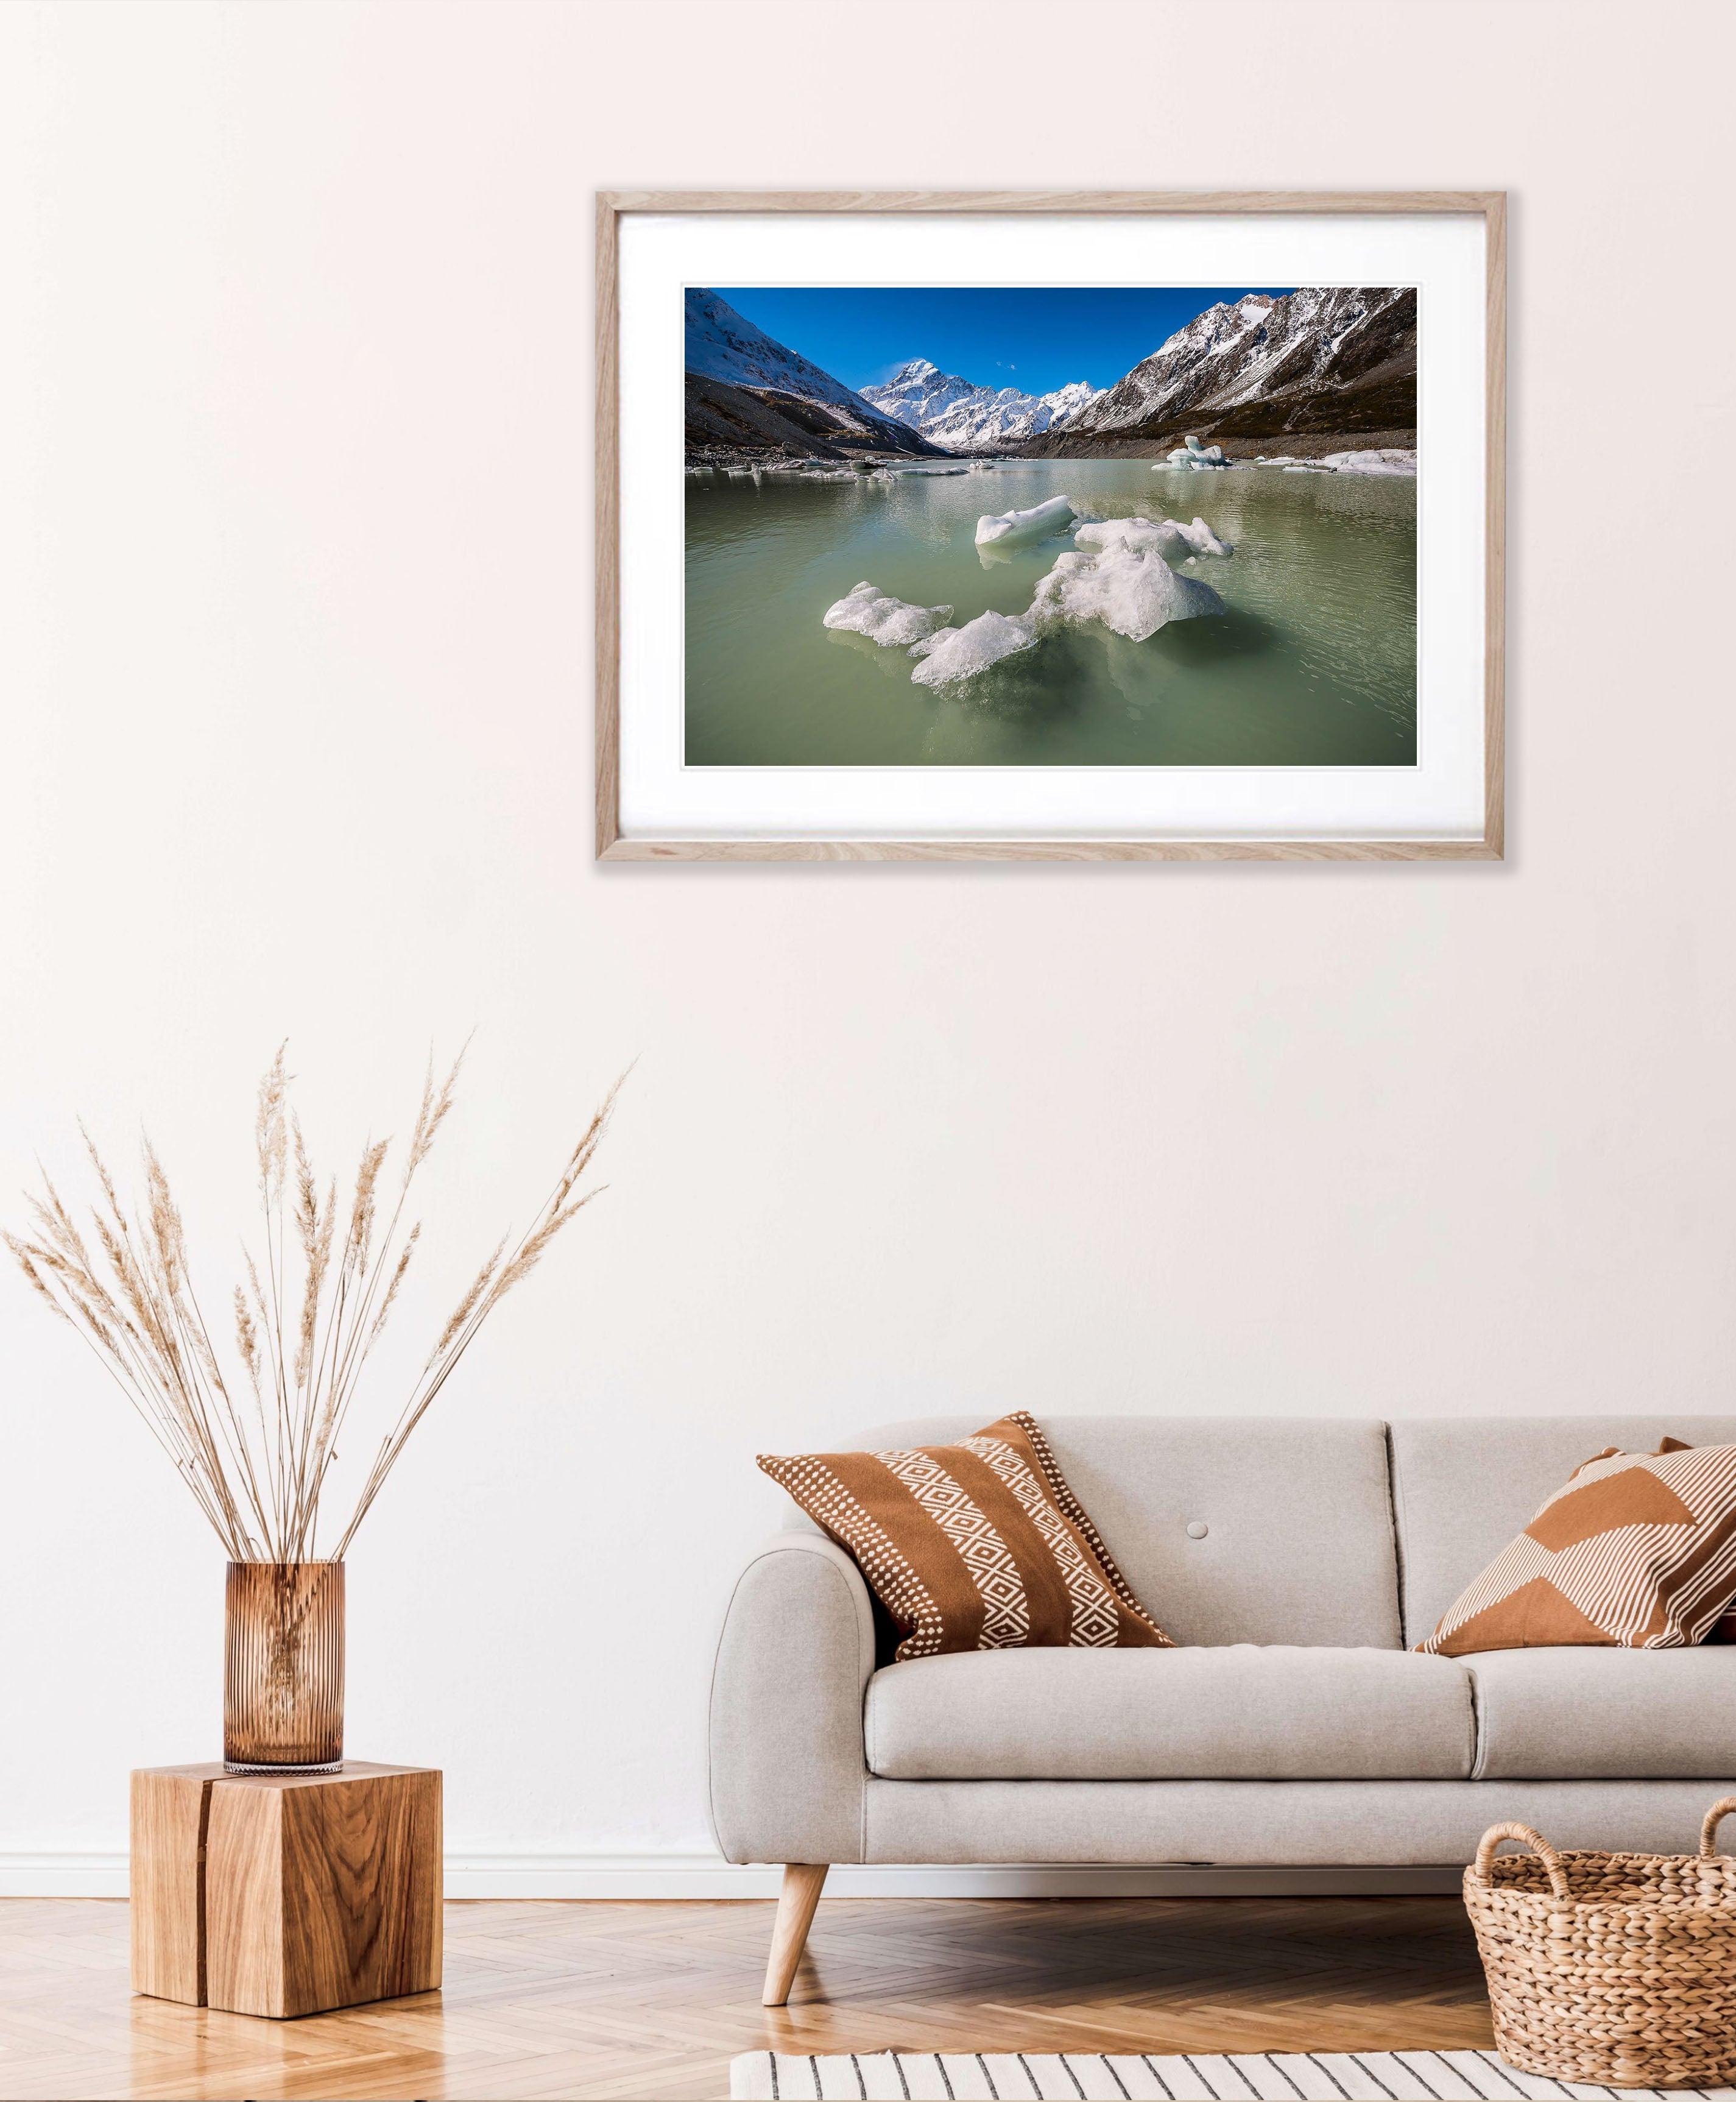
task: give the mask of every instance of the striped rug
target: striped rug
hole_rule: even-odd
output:
[[[761,2052],[739,2055],[732,2061],[730,2094],[736,2102],[1534,2102],[1570,2097],[1636,2102],[1736,2102],[1736,2089],[1656,2091],[1563,2082],[1517,2072],[1492,2051],[1396,2051],[1112,2055],[1093,2054],[890,2052],[820,2055]]]

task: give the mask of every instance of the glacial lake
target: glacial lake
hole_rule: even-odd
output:
[[[1410,477],[1153,468],[1146,460],[1040,460],[958,474],[912,473],[847,483],[778,472],[753,479],[710,472],[686,477],[685,761],[688,765],[1414,765],[1416,754],[1416,481]],[[988,610],[1021,615],[1071,534],[984,560],[973,539],[979,515],[1030,508],[1064,493],[1094,516],[1205,520],[1234,556],[1200,558],[1180,572],[1208,582],[1226,603],[1224,616],[1176,620],[1137,643],[1095,626],[1066,629],[952,687],[915,685],[906,651],[822,626],[824,612],[861,580],[922,607],[950,602],[957,627]]]

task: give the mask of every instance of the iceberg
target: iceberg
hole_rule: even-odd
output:
[[[1415,477],[1417,471],[1417,451],[1395,448],[1348,451],[1324,456],[1322,463],[1342,473]]]
[[[1293,455],[1261,456],[1256,464],[1291,472],[1320,472],[1415,477],[1419,455],[1415,449],[1386,448],[1345,451],[1304,459]]]
[[[1196,516],[1189,526],[1176,525],[1176,530],[1196,556],[1208,556],[1228,558],[1233,555],[1233,545],[1220,539],[1200,517]]]
[[[911,675],[914,682],[934,685],[971,677],[1004,657],[1032,647],[1038,638],[1028,619],[1009,617],[990,610],[958,629],[946,628],[918,642],[910,654],[922,659]]]
[[[824,625],[857,632],[881,645],[902,645],[916,663],[912,682],[936,686],[969,679],[1003,659],[1033,648],[1049,632],[1063,624],[1096,623],[1133,643],[1143,642],[1172,620],[1223,614],[1227,608],[1216,590],[1173,566],[1207,556],[1229,557],[1233,548],[1198,516],[1188,525],[1136,517],[1106,520],[1078,520],[1074,550],[1061,553],[1037,586],[1029,610],[1016,617],[990,609],[959,628],[949,625],[951,606],[920,607],[892,598],[865,580],[826,611]],[[1026,511],[979,521],[979,544],[984,526],[1005,528],[997,538],[1030,541],[1078,517],[1067,499],[1061,497]]]
[[[1065,527],[1075,517],[1070,499],[1063,494],[1025,511],[1012,510],[1005,514],[981,516],[977,521],[975,537],[976,545],[1008,546],[1038,541]]]
[[[845,597],[832,605],[823,615],[824,627],[857,632],[884,646],[907,645],[930,636],[951,618],[954,609],[950,605],[925,608],[901,601],[882,592],[870,582],[859,582]]]
[[[1156,552],[1174,563],[1202,554],[1229,557],[1233,552],[1233,544],[1220,539],[1202,518],[1196,517],[1188,526],[1168,519],[1155,521],[1139,516],[1080,525],[1074,535],[1076,547],[1094,552],[1117,545],[1144,552]]]
[[[1140,546],[1122,539],[1111,541],[1096,553],[1075,552],[1061,555],[1051,572],[1038,584],[1026,621],[1036,633],[1058,623],[1097,622],[1134,642],[1145,641],[1171,620],[1224,614],[1224,602],[1208,584],[1179,574],[1157,546]]]
[[[1220,446],[1203,447],[1196,436],[1189,435],[1183,446],[1170,451],[1165,462],[1154,463],[1153,471],[1161,471],[1165,468],[1180,468],[1204,471],[1224,468],[1228,464]]]
[[[1142,552],[1154,552],[1171,561],[1181,560],[1188,551],[1187,543],[1177,526],[1171,521],[1154,521],[1140,516],[1083,524],[1074,534],[1075,548],[1094,554],[1112,547],[1130,548]]]

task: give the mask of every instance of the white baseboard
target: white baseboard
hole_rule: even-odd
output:
[[[1387,1895],[1457,1892],[1462,1871],[1455,1867],[1357,1867],[891,1866],[837,1865],[827,1881],[826,1895],[837,1897],[1242,1896]],[[781,1872],[777,1867],[737,1866],[703,1853],[634,1855],[448,1855],[445,1890],[449,1899],[764,1899],[777,1896]],[[127,1860],[124,1853],[0,1853],[0,1897],[123,1898],[128,1894]]]
[[[128,1894],[128,1861],[126,1854],[93,1851],[76,1853],[0,1852],[0,1897],[125,1898]]]

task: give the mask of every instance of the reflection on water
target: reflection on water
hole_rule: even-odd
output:
[[[685,758],[688,764],[1411,765],[1415,762],[1416,485],[1412,480],[1274,472],[1152,472],[1148,461],[1054,461],[853,483],[708,474],[687,477]],[[974,544],[978,516],[1031,506],[1063,492],[1095,515],[1203,519],[1236,549],[1232,559],[1198,558],[1182,570],[1210,583],[1227,604],[1225,617],[1176,621],[1137,644],[1095,627],[1062,631],[954,688],[915,685],[906,652],[821,625],[825,610],[861,580],[915,605],[953,604],[957,627],[988,610],[1017,615],[1071,537],[990,553]]]

